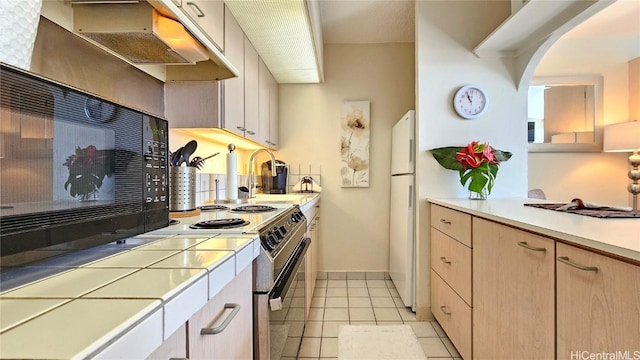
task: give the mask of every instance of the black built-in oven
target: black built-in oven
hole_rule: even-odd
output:
[[[0,64],[0,250],[2,271],[51,257],[122,239],[168,225],[168,174],[167,170],[168,126],[164,119],[108,101],[68,86],[4,64]]]
[[[296,358],[300,347],[305,325],[305,308],[306,300],[305,287],[306,253],[310,245],[310,238],[305,238],[306,230],[306,219],[298,207],[292,207],[272,223],[259,231],[262,247],[260,255],[254,261],[254,358],[261,360],[278,360],[282,358]]]

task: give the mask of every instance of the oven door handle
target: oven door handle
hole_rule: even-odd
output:
[[[271,311],[276,311],[282,309],[282,304],[294,279],[300,265],[304,259],[311,242],[311,238],[303,238],[298,245],[282,270],[269,294],[269,304]]]

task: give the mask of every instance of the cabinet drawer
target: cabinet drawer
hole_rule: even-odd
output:
[[[431,226],[441,231],[447,235],[457,240],[470,247],[472,247],[471,236],[471,215],[437,205],[433,204],[431,206]]]
[[[465,359],[471,359],[472,355],[471,348],[472,331],[471,314],[471,308],[431,269],[431,298],[432,312],[460,354]]]
[[[440,232],[438,229],[431,228],[431,266],[434,270],[467,304],[472,305],[471,277],[472,259],[472,253],[470,248]]]
[[[636,350],[636,359],[640,354],[640,291],[640,267],[569,245],[558,243],[556,266],[557,298],[557,359],[569,358],[578,349],[590,353],[613,353],[620,350]],[[633,358],[634,351],[630,351],[630,358]]]

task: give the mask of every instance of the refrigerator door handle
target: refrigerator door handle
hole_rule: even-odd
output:
[[[412,201],[413,203],[413,187],[411,184],[409,187],[409,198],[408,207],[410,210],[413,206]]]
[[[413,143],[413,139],[410,139],[409,142],[409,164],[412,165],[413,165],[414,161],[413,156],[414,158],[414,150]]]

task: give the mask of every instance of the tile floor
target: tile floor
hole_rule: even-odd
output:
[[[305,328],[304,335],[297,359],[337,359],[338,351],[338,325],[375,324],[381,325],[400,324],[407,324],[412,327],[428,359],[460,359],[460,356],[438,323],[434,321],[430,322],[416,321],[415,314],[405,307],[392,282],[385,273],[321,273],[317,281],[310,312],[310,319]]]

